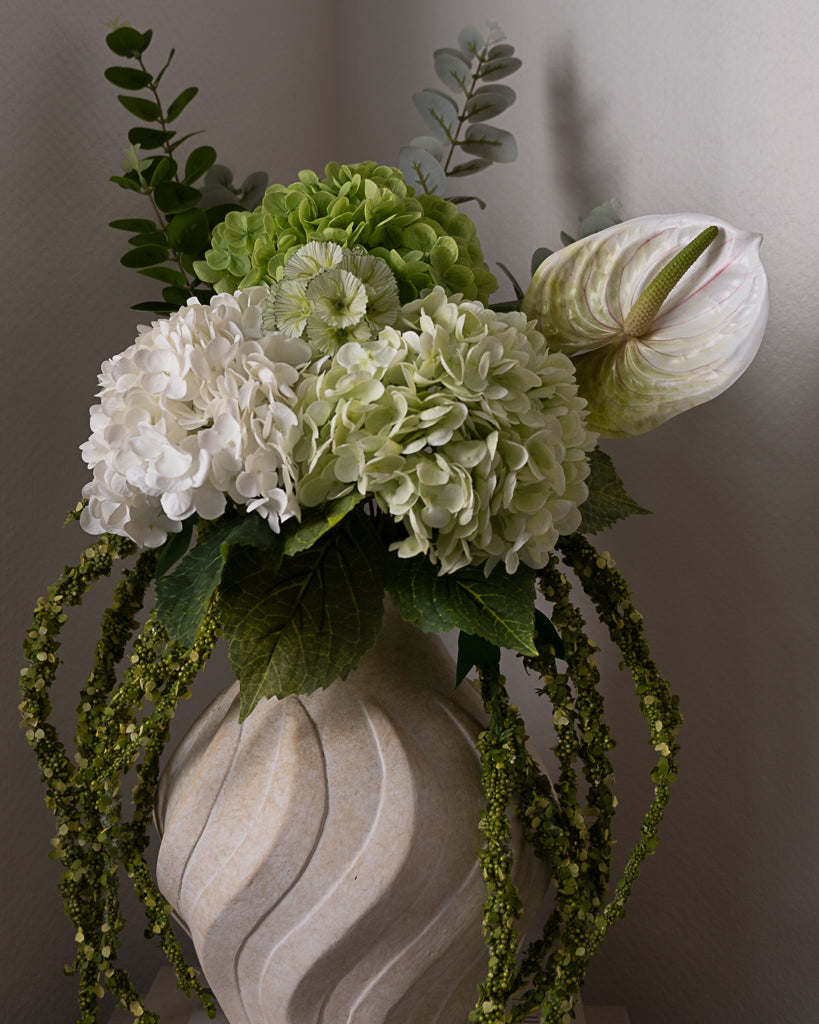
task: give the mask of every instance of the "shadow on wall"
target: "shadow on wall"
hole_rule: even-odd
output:
[[[550,141],[553,150],[552,157],[566,206],[577,210],[578,216],[584,215],[593,207],[610,198],[614,183],[619,178],[619,162],[611,152],[606,152],[606,145],[599,129],[607,120],[607,99],[601,95],[593,97],[583,93],[580,75],[572,44],[565,41],[557,58],[546,71],[544,112],[549,121],[544,128],[544,138]]]

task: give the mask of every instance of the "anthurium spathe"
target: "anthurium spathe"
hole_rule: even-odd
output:
[[[589,404],[589,425],[605,437],[630,436],[648,431],[681,412],[714,398],[736,381],[753,360],[764,333],[768,312],[767,279],[758,255],[762,236],[741,231],[718,219],[691,214],[642,217],[616,225],[573,243],[549,257],[536,271],[521,305],[524,312],[537,323],[552,349],[567,353],[573,360],[580,392]],[[677,271],[656,282],[656,278],[676,258]],[[679,258],[690,244],[689,259]]]

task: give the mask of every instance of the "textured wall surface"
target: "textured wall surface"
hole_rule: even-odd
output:
[[[127,306],[145,297],[133,275],[118,266],[121,240],[104,225],[114,217],[139,214],[106,178],[116,171],[129,120],[105,80],[104,21],[116,16],[156,30],[156,53],[175,45],[174,86],[199,85],[202,93],[185,117],[241,176],[262,166],[285,183],[303,166],[321,167],[327,159],[395,161],[398,146],[423,130],[409,99],[414,89],[435,84],[431,51],[453,43],[463,24],[497,18],[525,61],[525,73],[510,80],[520,97],[505,119],[518,138],[520,159],[472,180],[489,207],[474,214],[487,254],[524,276],[534,247],[554,244],[592,205],[616,195],[626,215],[697,210],[762,233],[773,302],[769,331],[755,364],[729,393],[643,437],[607,445],[632,494],[655,514],[623,524],[601,539],[633,585],[657,659],[680,695],[685,716],[681,770],[657,855],[644,869],[627,917],[613,933],[590,972],[585,1001],[627,1005],[633,1024],[814,1022],[819,911],[814,852],[819,844],[819,784],[813,769],[819,706],[815,628],[817,604],[816,460],[819,304],[815,279],[819,13],[809,0],[705,2],[566,0],[416,0],[412,5],[386,0],[268,0],[231,6],[191,0],[79,4],[5,0],[0,105],[5,242],[0,253],[4,299],[3,548],[2,885],[8,932],[0,994],[0,1017],[24,1024],[66,1024],[73,1019],[73,985],[59,970],[72,953],[72,937],[56,892],[57,867],[45,857],[51,830],[32,759],[15,722],[19,642],[35,598],[83,544],[76,530],[58,530],[86,478],[79,454],[101,359],[129,345],[138,317]],[[624,678],[614,668],[607,699],[615,732],[623,852],[647,793],[648,748]],[[159,960],[141,941],[138,920],[122,955],[136,959],[140,981],[149,981]],[[70,643],[65,656],[83,671],[89,655]],[[542,713],[532,731],[548,747]]]

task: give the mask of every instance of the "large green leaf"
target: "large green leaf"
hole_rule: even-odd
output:
[[[501,650],[497,645],[492,644],[480,637],[460,631],[458,638],[458,644],[455,686],[459,686],[473,668],[478,665],[497,665],[501,659]]]
[[[631,515],[641,515],[650,514],[649,510],[645,509],[628,496],[611,458],[598,447],[589,454],[590,473],[587,482],[589,496],[580,508],[581,520],[579,532],[594,534]]]
[[[186,554],[173,572],[156,582],[156,612],[158,620],[172,638],[176,639],[186,646],[192,645],[207,611],[212,596],[220,581],[226,557],[233,546],[246,545],[253,547],[275,544],[277,539],[261,517],[252,515],[222,522],[202,541]],[[276,553],[281,557],[280,545]]]
[[[384,583],[383,546],[367,515],[350,515],[309,549],[279,562],[271,553],[233,547],[226,564],[219,593],[220,616],[228,643],[229,658],[240,682],[240,719],[244,719],[261,699],[327,688],[335,679],[345,678],[379,636],[383,614]]]
[[[534,572],[525,567],[510,575],[500,565],[486,578],[482,566],[467,567],[454,573],[441,575],[424,555],[405,560],[392,555],[389,560],[388,585],[391,597],[404,618],[426,632],[440,632],[456,629],[478,636],[492,644],[531,656],[537,653],[534,644]]]

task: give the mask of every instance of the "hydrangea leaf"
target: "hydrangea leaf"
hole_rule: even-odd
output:
[[[424,555],[406,559],[391,556],[388,563],[390,595],[404,618],[424,631],[436,633],[456,629],[478,636],[491,643],[524,655],[534,655],[534,572],[523,567],[513,574],[508,574],[503,566],[499,566],[487,577],[482,566],[470,566],[452,573],[442,574]]]
[[[565,658],[565,648],[561,637],[551,620],[540,609],[535,608],[534,616],[535,618],[535,631],[541,642],[552,647],[557,658]]]
[[[580,508],[581,516],[580,532],[590,534],[596,533],[631,515],[641,515],[650,514],[649,510],[645,509],[628,496],[611,458],[598,447],[589,454],[590,471],[587,480],[589,496]]]
[[[456,668],[456,688],[464,680],[473,667],[480,665],[492,665],[500,663],[501,651],[499,647],[473,634],[462,631],[459,632]]]
[[[276,536],[259,516],[252,515],[222,522],[213,532],[186,554],[173,572],[156,582],[156,612],[158,620],[170,636],[186,646],[192,645],[207,611],[212,595],[219,584],[228,551],[235,545],[257,547],[277,544]],[[277,545],[269,560],[281,557],[281,546]]]
[[[384,582],[382,545],[368,517],[362,515],[346,518],[310,548],[280,562],[274,553],[233,547],[220,586],[219,607],[231,663],[240,683],[240,717],[243,721],[261,699],[314,691],[346,677],[379,636],[383,614]]]

